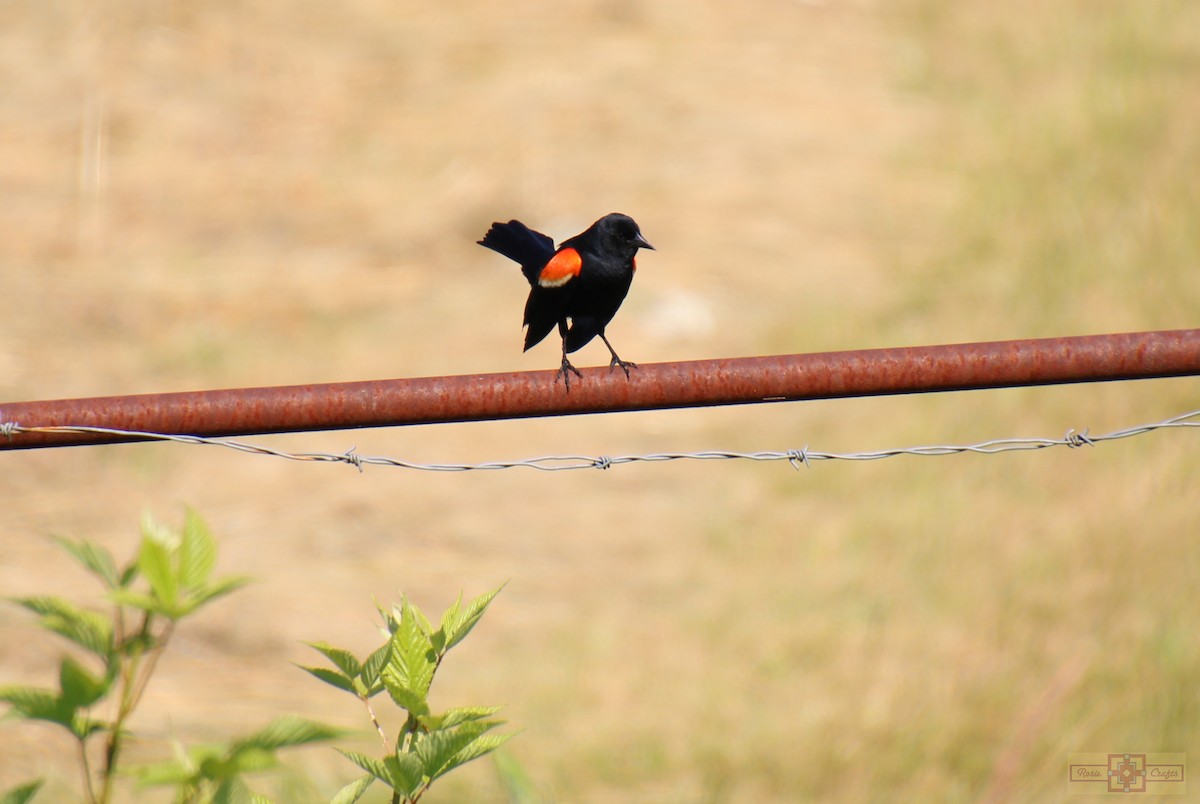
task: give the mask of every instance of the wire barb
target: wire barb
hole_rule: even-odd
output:
[[[789,462],[794,469],[799,471],[801,462],[807,468],[812,468],[808,456],[808,444],[802,450],[789,450],[787,454]]]
[[[1085,429],[1082,433],[1077,433],[1073,428],[1066,433],[1064,440],[1069,448],[1077,448],[1086,445],[1091,446],[1095,446],[1095,442],[1089,436],[1089,430]]]
[[[357,468],[360,474],[363,472],[363,458],[356,453],[357,446],[353,446],[339,457],[344,461]]]
[[[777,452],[756,452],[710,451],[593,457],[574,455],[544,456],[520,460],[487,462],[474,464],[423,464],[382,456],[362,456],[354,446],[342,453],[291,453],[240,441],[191,435],[158,433],[87,426],[22,426],[15,422],[0,422],[0,434],[11,439],[14,435],[28,433],[84,433],[125,436],[131,439],[165,441],[184,444],[217,446],[247,453],[300,461],[349,464],[363,473],[365,464],[434,472],[454,472],[496,470],[521,467],[547,471],[562,471],[580,469],[609,469],[619,464],[689,460],[725,460],[786,461],[797,471],[803,465],[810,468],[813,460],[837,460],[868,461],[905,455],[924,456],[940,456],[963,453],[996,454],[1004,452],[1036,450],[1064,446],[1072,449],[1140,435],[1161,429],[1182,428],[1200,428],[1200,409],[1155,423],[1139,425],[1092,437],[1088,428],[1080,432],[1070,428],[1062,438],[1019,438],[997,439],[970,445],[930,445],[852,453],[834,453],[813,451],[808,447]]]

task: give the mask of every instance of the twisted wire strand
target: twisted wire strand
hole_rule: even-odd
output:
[[[1006,452],[1039,450],[1054,447],[1078,448],[1141,435],[1163,429],[1200,428],[1200,409],[1158,422],[1138,425],[1099,435],[1091,435],[1088,429],[1077,431],[1071,428],[1062,438],[1003,438],[967,445],[931,445],[860,452],[840,453],[811,450],[809,446],[781,451],[744,452],[719,450],[688,452],[665,452],[611,456],[553,455],[514,460],[473,463],[419,463],[391,457],[360,455],[355,446],[342,453],[306,452],[288,452],[260,445],[229,439],[125,430],[100,427],[63,425],[26,427],[14,422],[0,422],[0,438],[23,433],[80,433],[134,437],[138,439],[223,447],[245,453],[309,462],[348,464],[362,472],[367,465],[436,472],[490,471],[521,467],[550,472],[586,469],[606,470],[615,466],[643,462],[738,460],[757,461],[786,461],[795,469],[828,460],[871,461],[905,455],[930,457],[966,453],[991,455]]]

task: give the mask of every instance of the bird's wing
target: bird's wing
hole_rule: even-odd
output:
[[[554,288],[561,287],[580,274],[582,267],[582,257],[576,249],[568,247],[558,251],[542,269],[538,275],[537,284],[543,288]]]

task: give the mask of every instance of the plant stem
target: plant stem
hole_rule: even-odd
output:
[[[84,791],[87,801],[92,804],[96,804],[96,798],[91,773],[90,765],[87,754],[85,740],[81,738],[78,741],[82,771],[84,780]]]
[[[415,739],[415,735],[420,725],[416,717],[409,711],[405,723],[400,732],[397,739],[396,750],[398,754],[400,750],[412,751]]]
[[[139,702],[155,669],[158,660],[163,653],[168,642],[173,633],[176,624],[174,620],[169,619],[160,636],[156,639],[154,648],[147,654],[144,668],[140,675],[128,705],[127,714],[131,713]]]
[[[140,646],[123,666],[121,672],[122,681],[117,714],[111,729],[105,755],[104,780],[99,804],[107,804],[111,801],[113,781],[125,736],[125,723],[139,702],[158,661],[173,631],[175,624],[174,620],[169,620],[149,652],[143,653]],[[146,611],[137,639],[142,643],[149,637],[153,620],[152,614]]]
[[[385,753],[389,749],[387,737],[372,708],[369,698],[363,696],[362,700],[368,712],[373,725],[381,738]]]

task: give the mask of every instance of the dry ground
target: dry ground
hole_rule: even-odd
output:
[[[609,333],[625,357],[647,361],[1195,326],[1200,308],[1200,15],[1194,2],[958,4],[945,0],[713,3],[417,3],[215,2],[42,2],[0,7],[0,401],[553,367],[553,345],[519,353],[520,274],[473,243],[492,220],[516,216],[562,238],[612,209],[632,213],[659,250],[643,257],[634,291]],[[668,464],[550,475],[524,471],[453,475],[301,465],[198,448],[144,445],[0,454],[0,593],[52,592],[95,600],[45,534],[81,536],[130,552],[143,509],[176,523],[184,503],[197,507],[222,539],[221,569],[258,579],[180,632],[136,724],[151,756],[168,735],[193,743],[233,735],[287,711],[363,728],[358,711],[289,664],[312,659],[300,639],[372,647],[372,600],[408,595],[429,611],[510,580],[481,627],[446,663],[442,704],[498,702],[520,734],[510,749],[545,795],[561,801],[1061,798],[1068,751],[1188,751],[1200,762],[1197,437],[1178,431],[1078,451],[814,465]],[[1096,386],[277,437],[269,445],[445,461],[717,448],[854,450],[1124,427],[1200,407],[1195,379]],[[76,777],[65,742],[47,729],[0,727],[0,789],[36,774],[54,777],[47,800],[70,799]],[[0,606],[0,682],[50,683],[62,645],[38,634],[22,610]],[[284,798],[328,796],[354,769],[326,748],[309,752]],[[491,765],[476,762],[434,800],[497,797]],[[583,365],[605,360],[598,345],[580,354]]]

